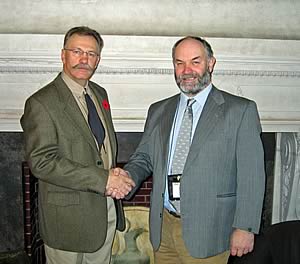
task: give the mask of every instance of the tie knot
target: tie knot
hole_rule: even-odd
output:
[[[187,101],[187,107],[190,107],[197,101],[193,98],[189,99]]]

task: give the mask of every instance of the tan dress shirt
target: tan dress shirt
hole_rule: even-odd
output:
[[[66,74],[62,71],[62,78],[65,82],[72,93],[87,123],[88,123],[88,111],[84,95],[86,93],[88,93],[95,105],[99,116],[103,124],[105,131],[105,136],[104,143],[100,150],[103,163],[105,169],[110,169],[112,166],[112,154],[110,142],[109,135],[107,132],[107,127],[100,107],[96,97],[95,96],[92,91],[89,87],[87,82],[86,86],[84,87],[80,85],[73,80]],[[95,142],[99,148],[98,144],[94,136]]]

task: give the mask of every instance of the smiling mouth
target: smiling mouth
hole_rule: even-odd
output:
[[[196,80],[196,78],[194,77],[190,78],[192,77],[188,78],[182,78],[182,81],[187,82],[192,82]]]
[[[194,77],[187,77],[189,78],[185,77],[180,79],[180,83],[191,84],[195,84],[197,82],[198,78]]]
[[[181,75],[180,78],[181,83],[182,81],[185,82],[193,82],[198,79],[196,75],[194,74],[183,74],[185,75]]]

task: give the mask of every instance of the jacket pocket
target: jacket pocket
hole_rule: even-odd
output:
[[[222,194],[218,194],[217,197],[218,198],[223,198],[232,197],[236,196],[236,193],[226,193]]]

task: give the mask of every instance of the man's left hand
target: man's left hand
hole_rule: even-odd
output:
[[[252,251],[254,246],[254,234],[250,232],[243,230],[239,229],[235,229],[232,234],[231,236],[230,247],[230,252],[232,256],[236,256],[240,257],[243,255],[248,253]]]

